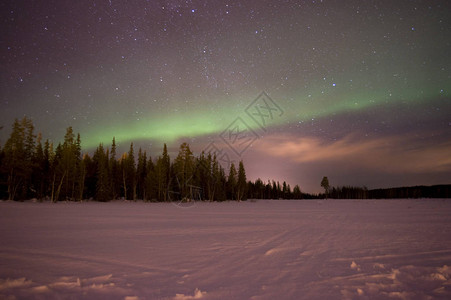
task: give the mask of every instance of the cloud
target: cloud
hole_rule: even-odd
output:
[[[331,162],[340,162],[359,167],[389,172],[400,172],[419,173],[451,171],[451,142],[447,141],[434,144],[425,144],[414,137],[402,135],[368,138],[352,134],[335,141],[324,140],[318,137],[297,137],[289,135],[268,136],[258,142],[255,146],[256,150],[275,157],[284,157],[294,162],[300,163]]]

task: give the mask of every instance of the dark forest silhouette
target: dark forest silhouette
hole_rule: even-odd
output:
[[[59,143],[55,148],[47,139],[43,144],[41,134],[35,135],[33,122],[26,117],[21,120],[15,120],[10,136],[0,151],[0,199],[23,200],[35,198],[41,200],[59,201],[63,200],[78,201],[86,199],[94,199],[98,201],[107,201],[117,199],[156,201],[161,202],[176,201],[208,200],[213,201],[259,199],[309,199],[326,198],[349,199],[410,198],[430,197],[435,198],[451,198],[451,185],[423,186],[368,190],[364,187],[330,187],[326,176],[320,184],[326,189],[324,194],[314,195],[302,192],[298,184],[292,189],[284,180],[282,184],[273,180],[264,182],[260,179],[247,182],[245,169],[242,160],[236,167],[232,162],[227,174],[215,155],[202,152],[198,157],[194,156],[187,143],[181,144],[177,156],[171,161],[165,143],[161,155],[153,159],[139,147],[136,158],[132,142],[128,152],[118,156],[114,137],[109,148],[100,143],[92,156],[82,152],[80,134],[75,135],[71,126],[67,128],[63,143]]]
[[[181,143],[178,154],[171,162],[166,145],[164,143],[162,154],[155,159],[148,157],[146,151],[139,148],[136,158],[132,142],[128,152],[118,156],[114,137],[110,148],[105,148],[101,142],[92,155],[82,153],[80,133],[76,135],[71,127],[67,127],[63,142],[54,147],[47,139],[43,144],[41,134],[35,135],[32,121],[26,117],[21,120],[15,120],[10,137],[0,151],[0,199],[21,200],[35,198],[40,200],[45,199],[55,202],[63,200],[80,201],[84,199],[92,199],[103,201],[118,199],[154,201],[207,200],[217,201],[232,200],[243,200],[260,196],[262,180],[247,181],[244,165],[241,160],[237,166],[232,163],[229,168],[228,175],[215,156],[209,153],[201,153],[198,157],[194,156],[187,143]],[[285,182],[281,184],[273,181],[270,192],[263,195],[275,198],[284,198],[289,199],[302,197],[299,186],[295,186],[292,192],[290,185]]]

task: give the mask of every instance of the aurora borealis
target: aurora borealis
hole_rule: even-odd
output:
[[[61,140],[68,125],[81,134],[83,150],[89,152],[101,142],[108,146],[114,136],[124,152],[132,141],[147,150],[152,157],[159,155],[164,141],[175,154],[179,144],[186,140],[197,153],[214,141],[233,160],[244,159],[249,179],[274,179],[300,185],[306,192],[318,192],[321,176],[328,176],[332,185],[365,185],[371,188],[406,185],[450,183],[451,171],[451,4],[447,1],[180,1],[51,0],[26,2],[6,0],[0,4],[2,23],[0,39],[0,127],[0,145],[6,141],[14,118],[32,117],[37,131],[55,143]],[[259,136],[240,157],[225,144],[220,135],[236,118],[240,118]],[[251,119],[245,110],[263,90],[284,112],[268,121],[264,129]]]

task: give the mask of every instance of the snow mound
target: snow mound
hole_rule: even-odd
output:
[[[362,274],[341,278],[341,285],[346,287],[340,291],[345,299],[354,299],[355,297],[364,295],[370,298],[385,297],[399,299],[425,299],[431,296],[438,298],[451,298],[451,275],[448,273],[449,269],[445,264],[443,267],[423,267],[408,265],[384,273],[371,275],[367,274]]]
[[[381,270],[386,268],[386,266],[384,264],[380,263],[374,263],[373,268],[376,269],[381,269]]]
[[[361,270],[360,266],[354,261],[353,260],[350,266],[350,268],[354,270],[359,271]]]
[[[208,293],[206,291],[202,292],[200,289],[196,288],[194,292],[194,294],[192,297],[191,295],[177,294],[176,295],[174,298],[176,300],[183,300],[196,299],[200,299]]]
[[[25,279],[27,278],[11,279],[7,278],[9,279],[4,280],[0,279],[0,290],[11,289],[16,288],[20,288],[30,286],[32,283],[32,281],[28,280]]]

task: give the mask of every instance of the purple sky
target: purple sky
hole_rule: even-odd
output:
[[[80,132],[84,151],[90,152],[101,142],[109,146],[114,135],[122,151],[126,151],[131,141],[144,148],[153,158],[161,153],[163,142],[168,143],[174,157],[180,143],[186,140],[197,153],[213,143],[222,154],[235,161],[244,160],[249,179],[273,179],[299,185],[306,192],[321,192],[320,181],[328,175],[331,185],[364,185],[370,188],[406,185],[450,183],[451,165],[451,8],[449,1],[345,1],[215,1],[76,1],[58,0],[22,2],[6,0],[0,3],[2,27],[0,38],[0,124],[0,145],[5,143],[14,119],[25,115],[33,119],[37,131],[55,143],[60,142],[68,125]],[[263,99],[258,97],[263,91],[268,94]]]

